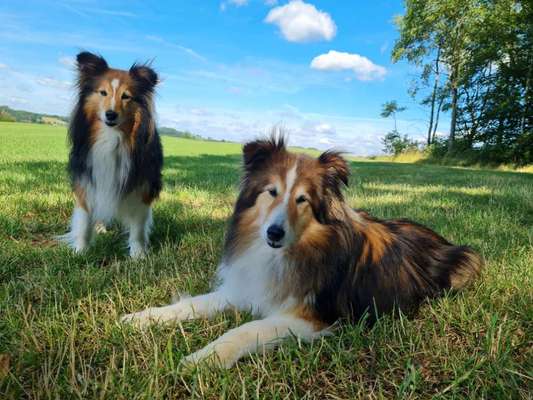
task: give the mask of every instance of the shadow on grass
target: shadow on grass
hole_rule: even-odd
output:
[[[226,192],[237,187],[240,174],[240,168],[241,156],[235,156],[199,155],[194,157],[184,156],[183,157],[171,156],[166,157],[163,171],[164,181],[164,190],[172,191],[181,187],[194,187],[206,190],[212,192]]]
[[[419,215],[436,216],[442,221],[451,217],[446,213],[460,206],[471,209],[498,208],[501,216],[527,228],[533,223],[533,212],[530,199],[496,191],[499,184],[514,185],[527,185],[533,183],[533,175],[504,171],[487,171],[460,169],[450,167],[429,165],[425,166],[387,162],[355,162],[350,163],[352,171],[352,183],[349,193],[352,203],[357,203],[357,198],[362,194],[367,198],[377,199],[380,210],[390,210],[389,216],[410,218],[413,214]],[[174,193],[191,188],[205,191],[215,196],[233,195],[238,188],[241,160],[239,155],[222,156],[212,155],[194,156],[166,156],[164,171],[164,190],[167,194],[166,199],[155,206],[154,217],[155,224],[152,239],[152,251],[157,251],[164,245],[172,244],[178,247],[184,235],[222,235],[227,221],[195,216],[183,203],[173,197]],[[0,184],[5,188],[12,188],[13,194],[32,192],[43,193],[63,190],[69,186],[64,163],[56,161],[4,162],[6,168],[0,176]],[[0,231],[0,237],[32,242],[32,235],[50,234],[41,224],[33,228],[26,226],[29,222],[9,215],[1,215],[1,227],[23,227],[18,230],[9,228],[15,235]],[[111,234],[97,242],[95,255],[116,254],[121,258],[126,257],[125,239],[119,227],[113,227]],[[52,208],[38,212],[52,215],[51,220],[57,220],[57,213],[70,215],[71,210],[65,211],[64,206]],[[446,204],[437,208],[434,204],[434,199],[446,198]],[[464,224],[456,229],[469,230],[468,222],[456,219],[455,223]],[[438,223],[430,223],[435,230],[439,228]],[[387,195],[397,197],[392,201],[386,199]],[[69,223],[65,218],[64,230]]]
[[[12,162],[0,163],[0,193],[10,194],[23,193],[49,193],[64,190],[70,190],[70,185],[65,163],[57,161],[30,161],[26,162]]]

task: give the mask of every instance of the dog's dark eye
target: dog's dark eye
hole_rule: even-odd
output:
[[[274,187],[273,189],[269,189],[268,191],[272,197],[276,197],[277,195],[277,191]]]
[[[131,98],[131,96],[127,95],[129,94],[123,93],[121,97],[123,101],[124,100],[127,100]]]
[[[306,197],[304,195],[300,195],[300,196],[296,198],[296,202],[297,204],[301,204],[305,202],[306,201],[307,201]]]
[[[100,92],[99,90],[100,95],[105,96],[107,96],[107,92],[105,90],[101,90]]]

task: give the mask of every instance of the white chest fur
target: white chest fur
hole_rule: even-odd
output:
[[[241,256],[235,259],[229,264],[222,264],[217,271],[220,282],[219,288],[234,306],[241,309],[249,308],[254,314],[264,316],[269,315],[289,304],[279,304],[276,299],[276,285],[282,280],[286,266],[281,250],[270,248],[263,239],[259,238]]]
[[[109,221],[115,214],[119,205],[130,170],[131,160],[129,150],[123,138],[122,132],[117,129],[112,127],[104,126],[97,139],[90,151],[88,161],[92,171],[91,181],[86,183],[87,197],[93,216],[95,220]]]

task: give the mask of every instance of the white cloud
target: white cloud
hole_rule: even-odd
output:
[[[91,18],[91,15],[101,15],[113,17],[127,17],[131,18],[133,17],[137,17],[137,15],[127,11],[104,9],[100,7],[93,8],[75,5],[73,1],[70,5],[65,2],[60,4],[61,6],[78,15],[85,18]]]
[[[29,104],[29,101],[26,99],[22,97],[18,96],[12,96],[9,98],[9,102],[10,102],[13,104],[24,105]]]
[[[331,40],[335,36],[337,28],[331,16],[327,13],[316,9],[314,5],[306,3],[301,0],[291,0],[288,4],[274,8],[270,11],[265,19],[265,22],[277,25],[285,39],[291,42],[306,42],[322,40]]]
[[[389,48],[389,43],[387,40],[386,42],[382,44],[380,48],[380,52],[381,54],[385,54]]]
[[[72,87],[71,83],[67,81],[58,80],[53,78],[45,77],[42,77],[35,79],[35,82],[43,86],[59,89],[68,89]]]
[[[7,69],[8,67],[6,64],[0,63],[0,69]]]
[[[320,55],[314,58],[311,63],[311,68],[324,71],[332,71],[351,70],[356,74],[357,79],[365,81],[380,79],[384,77],[387,72],[385,68],[374,63],[366,57],[352,53],[340,52],[331,50],[326,54]]]
[[[194,58],[201,61],[206,62],[207,59],[192,49],[173,42],[156,35],[146,35],[145,38],[150,41],[163,45],[169,48],[178,50],[185,53]]]
[[[240,7],[248,5],[249,1],[250,0],[227,0],[220,3],[220,9],[221,11],[225,11],[226,10],[228,6],[233,6]]]
[[[278,4],[278,0],[264,0],[264,4],[268,6],[274,6]]]
[[[331,136],[335,136],[336,134],[336,128],[329,123],[318,121],[320,122],[313,121],[308,123],[304,124],[303,128],[311,133],[314,133],[318,135]]]
[[[269,133],[273,127],[279,126],[287,132],[289,137],[289,144],[304,147],[311,147],[323,150],[334,148],[356,155],[369,155],[381,153],[382,148],[381,139],[390,129],[390,121],[383,119],[344,117],[333,115],[309,113],[305,113],[290,105],[286,105],[276,109],[252,111],[245,111],[241,109],[215,108],[204,108],[198,109],[186,106],[172,106],[168,104],[162,104],[157,108],[161,126],[168,126],[183,130],[187,130],[203,136],[239,142],[244,142]],[[399,120],[398,124],[401,131],[410,132],[411,137],[418,139],[423,139],[427,128],[424,123],[415,123],[411,121]]]
[[[58,61],[59,63],[64,66],[68,68],[72,68],[76,65],[76,61],[73,57],[69,56],[63,56],[58,59]]]
[[[31,111],[63,115],[67,115],[72,106],[74,93],[73,86],[68,80],[56,79],[40,75],[36,75],[13,68],[8,68],[0,74],[0,104],[4,104],[16,108],[21,108]]]
[[[309,87],[326,87],[330,89],[343,88],[343,84],[332,80],[324,73],[310,69],[307,65],[293,64],[284,61],[248,57],[234,64],[221,64],[207,63],[200,68],[175,70],[170,74],[162,74],[165,79],[170,82],[180,82],[185,85],[193,85],[210,90],[226,91],[230,88],[239,88],[240,94],[254,96],[271,95],[275,93],[292,94],[300,92]]]

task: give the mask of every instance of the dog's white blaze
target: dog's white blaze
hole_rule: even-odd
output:
[[[295,163],[295,165],[287,172],[286,179],[286,189],[285,193],[284,200],[285,205],[287,205],[290,197],[291,192],[297,177],[297,163]]]
[[[285,238],[282,240],[285,242],[290,242],[294,236],[291,228],[288,223],[288,206],[292,190],[297,178],[297,162],[286,174],[285,189],[283,200],[277,207],[273,209],[262,227],[262,234],[266,241],[268,228],[273,224],[280,225],[284,227],[286,234]]]
[[[92,180],[89,182],[85,182],[87,193],[88,204],[94,220],[100,220],[106,222],[110,221],[116,213],[121,199],[122,192],[125,186],[130,170],[130,154],[119,130],[115,128],[103,125],[103,128],[91,149],[88,160],[92,171]]]
[[[115,78],[111,82],[111,84],[113,91],[111,102],[111,110],[114,110],[116,105],[116,95],[117,89],[119,85],[119,80]]]

